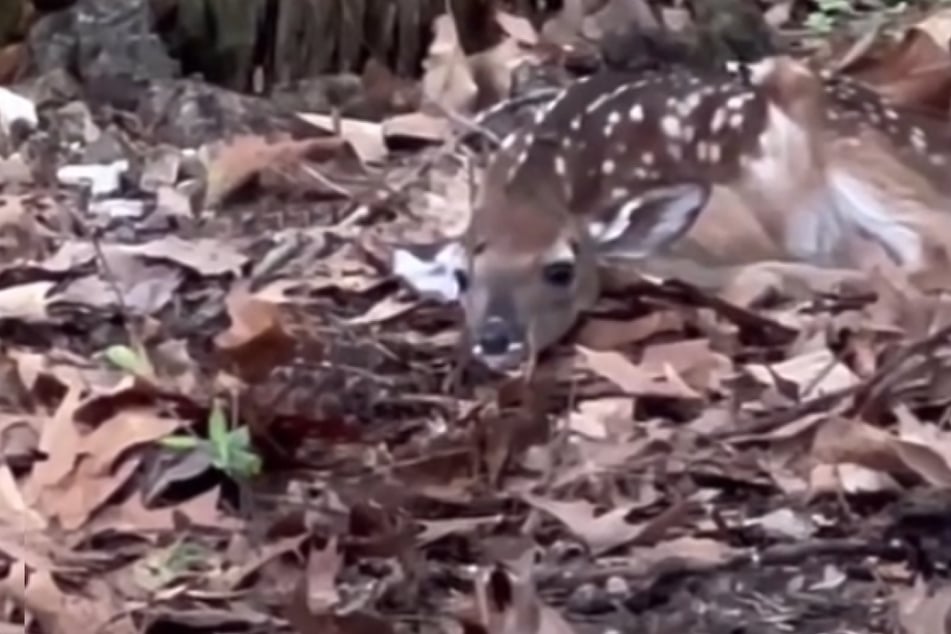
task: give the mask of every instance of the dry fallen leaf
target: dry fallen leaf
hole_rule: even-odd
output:
[[[215,346],[232,371],[247,380],[263,377],[274,367],[288,360],[294,349],[294,341],[285,329],[279,306],[254,296],[241,288],[237,288],[227,297],[226,302],[231,323],[229,329],[215,336]]]
[[[324,160],[337,156],[346,145],[345,141],[337,137],[316,138],[297,140],[283,138],[272,140],[253,135],[241,135],[225,143],[214,145],[206,149],[206,154],[211,154],[206,159],[207,177],[204,206],[212,208],[219,206],[227,196],[263,171],[311,159]]]
[[[597,553],[608,551],[617,546],[631,542],[643,533],[645,527],[641,524],[632,524],[625,519],[630,513],[632,507],[620,507],[598,514],[595,506],[584,500],[559,501],[529,494],[523,494],[523,499],[529,504],[554,516]]]
[[[902,476],[915,475],[932,486],[951,487],[951,468],[940,455],[927,445],[902,440],[884,431],[862,422],[832,415],[816,431],[812,446],[812,457],[820,463],[831,464],[851,463],[873,470],[881,471],[892,476]]]
[[[58,586],[51,573],[43,571],[32,571],[28,576],[25,566],[15,563],[8,576],[0,581],[0,594],[6,594],[21,601],[42,626],[44,633],[53,634],[135,634],[137,630],[130,615],[125,611],[121,597],[106,582],[92,578],[85,581],[83,594],[65,593]]]
[[[354,119],[342,118],[335,122],[333,116],[311,113],[297,113],[300,118],[330,134],[337,134],[352,146],[363,163],[377,163],[386,158],[388,151],[384,138],[383,126],[379,123]],[[338,124],[339,129],[334,126]]]
[[[951,584],[946,583],[931,591],[923,579],[918,579],[913,587],[896,593],[895,599],[898,604],[899,620],[906,634],[946,634],[951,631]]]
[[[658,396],[694,400],[699,400],[701,396],[680,379],[667,367],[662,368],[660,372],[646,369],[633,363],[621,354],[613,352],[600,352],[577,346],[589,370],[603,377],[631,395],[646,396]]]

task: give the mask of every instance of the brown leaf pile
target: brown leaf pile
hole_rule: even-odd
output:
[[[449,13],[437,19],[421,78],[411,87],[375,66],[376,100],[402,106],[378,122],[342,118],[335,112],[293,112],[192,82],[152,87],[166,106],[117,115],[74,99],[44,101],[44,120],[0,162],[0,449],[0,629],[59,634],[110,631],[482,632],[498,634],[593,632],[837,631],[939,633],[951,618],[951,305],[946,297],[924,293],[894,272],[815,273],[806,289],[777,272],[753,271],[721,298],[674,281],[624,283],[603,298],[605,310],[591,317],[539,367],[533,385],[463,365],[458,357],[458,308],[418,296],[391,276],[388,263],[396,245],[431,243],[464,227],[480,159],[460,149],[476,111],[512,92],[519,72],[568,63],[592,39],[625,24],[655,29],[684,19],[637,2],[568,2],[537,29],[525,18],[493,8],[481,41]],[[839,66],[908,106],[951,114],[951,53],[947,9],[918,20],[890,39],[853,39],[838,54]],[[169,114],[195,136],[188,145],[165,131]],[[181,103],[197,90],[212,116]],[[411,113],[395,92],[421,95]],[[39,82],[19,88],[39,96]]]

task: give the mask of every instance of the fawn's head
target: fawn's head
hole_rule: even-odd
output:
[[[563,189],[551,181],[526,178],[503,182],[504,173],[510,166],[502,159],[491,165],[463,241],[464,256],[457,275],[462,297],[468,340],[473,354],[492,368],[507,369],[515,367],[557,342],[599,298],[599,265],[605,255],[615,253],[636,257],[648,256],[673,241],[687,229],[706,200],[708,188],[694,184],[653,187],[636,198],[616,201],[600,200],[583,213],[570,208]]]

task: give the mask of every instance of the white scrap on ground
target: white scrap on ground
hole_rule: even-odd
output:
[[[22,121],[32,129],[38,126],[38,118],[35,105],[31,100],[5,87],[0,87],[0,132],[8,135],[15,121]]]
[[[454,271],[463,265],[463,250],[457,242],[450,242],[436,253],[431,260],[423,260],[407,249],[394,249],[392,261],[392,272],[402,279],[422,296],[446,302],[456,301],[461,294]]]
[[[75,164],[63,166],[57,170],[57,177],[60,183],[69,186],[78,186],[88,181],[93,196],[100,196],[116,192],[119,188],[121,175],[129,169],[129,162],[124,159],[105,164]]]

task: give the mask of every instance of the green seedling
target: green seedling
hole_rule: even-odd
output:
[[[179,451],[200,451],[206,454],[212,466],[233,477],[244,478],[256,475],[260,472],[261,464],[260,457],[255,453],[250,440],[250,434],[246,425],[231,429],[223,410],[217,401],[213,407],[208,420],[208,439],[187,435],[173,435],[161,440],[161,444],[168,449]]]
[[[114,365],[120,369],[131,374],[145,378],[149,378],[154,376],[154,370],[146,354],[142,351],[137,351],[128,346],[122,345],[113,345],[106,349],[105,354],[106,358]]]

